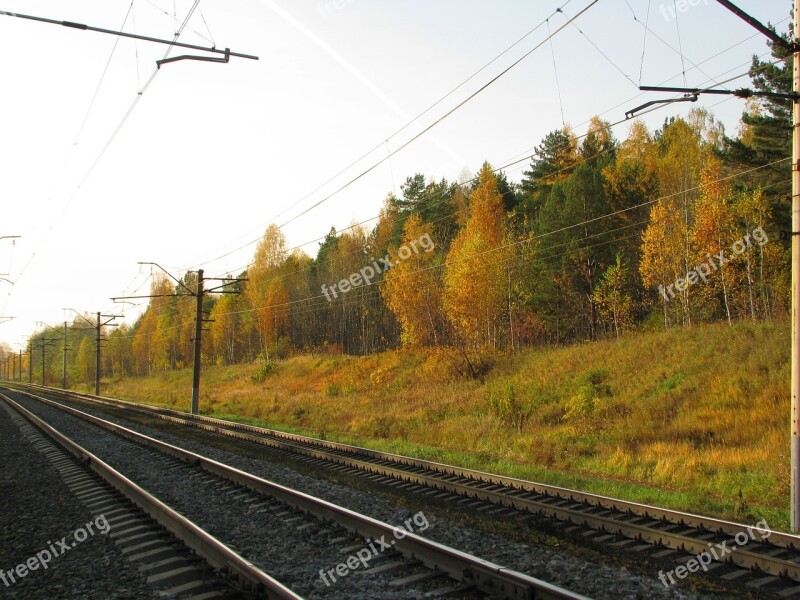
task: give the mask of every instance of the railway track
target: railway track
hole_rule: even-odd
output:
[[[172,512],[171,519],[183,519],[177,527],[173,522],[169,529],[180,538],[190,521],[176,512],[186,513],[198,523],[190,538],[201,536],[221,544],[212,564],[223,572],[235,572],[240,579],[245,565],[257,579],[239,587],[270,592],[258,597],[297,598],[289,587],[316,597],[376,598],[425,597],[580,599],[585,597],[429,540],[413,532],[413,525],[422,526],[422,512],[405,521],[405,525],[393,526],[255,476],[45,398],[18,392],[9,392],[0,398],[77,457],[85,460],[115,488],[129,495],[131,486],[137,487],[130,497],[141,507],[145,486],[164,499],[151,501]],[[295,552],[294,562],[306,562],[297,568],[280,570],[285,586],[255,565],[270,563],[269,555]],[[137,481],[137,485],[78,443],[84,438],[102,451],[108,461]],[[44,422],[55,419],[68,431],[73,439]],[[317,580],[309,586],[309,572]],[[163,516],[155,515],[166,528]],[[346,587],[328,589],[334,584]],[[153,515],[149,506],[143,509]]]
[[[601,544],[643,551],[655,547],[653,554],[656,558],[674,558],[678,563],[699,554],[722,548],[704,569],[729,582],[743,581],[753,589],[774,589],[780,597],[800,597],[800,537],[776,531],[760,532],[744,524],[646,505],[518,479],[232,422],[119,400],[33,386],[50,395],[64,400],[87,402],[257,444],[320,466],[327,465],[351,474],[360,474],[382,484],[410,493],[426,494],[436,498],[452,497],[474,510],[487,514],[532,513],[567,524],[566,530],[573,529]],[[746,536],[746,545],[736,542]]]
[[[72,493],[102,522],[106,523],[107,531],[128,560],[136,564],[151,585],[166,597],[205,600],[216,598],[264,598],[288,600],[302,599],[193,523],[173,510],[103,461],[74,442],[19,405],[6,401],[2,410],[17,426],[25,438],[53,464]],[[62,545],[61,554],[69,546]]]

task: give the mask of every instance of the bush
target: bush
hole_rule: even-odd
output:
[[[501,421],[516,428],[519,433],[530,415],[531,409],[530,404],[522,401],[518,398],[514,384],[509,380],[499,380],[487,385],[485,393],[493,414]]]
[[[605,382],[609,372],[605,369],[598,369],[587,372],[577,392],[566,401],[566,411],[564,415],[564,420],[572,423],[580,430],[596,429],[599,419],[598,414],[602,398],[612,396],[612,391]]]
[[[257,372],[251,376],[251,381],[254,383],[261,383],[266,380],[268,376],[275,372],[276,366],[275,362],[269,361],[263,361]]]
[[[578,389],[577,393],[568,399],[566,403],[566,412],[563,419],[582,425],[587,425],[589,421],[594,415],[598,407],[599,399],[592,384],[585,384]]]

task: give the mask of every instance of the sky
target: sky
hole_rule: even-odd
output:
[[[259,56],[257,61],[233,57],[228,64],[185,60],[155,67],[168,49],[164,45],[0,15],[0,78],[0,176],[0,340],[17,350],[43,322],[56,327],[80,312],[118,314],[131,325],[146,305],[112,303],[111,297],[147,294],[154,267],[136,264],[152,260],[180,278],[188,269],[203,268],[207,277],[237,274],[250,262],[257,241],[271,222],[281,226],[290,248],[299,247],[313,257],[326,232],[376,217],[385,198],[415,172],[452,181],[476,173],[485,160],[498,167],[530,155],[546,134],[567,124],[580,136],[594,114],[613,124],[646,101],[672,96],[638,92],[638,84],[708,87],[747,72],[753,54],[770,56],[763,36],[712,0],[318,0],[201,0],[192,13],[195,0],[2,0],[1,10],[170,40],[191,12],[179,41]],[[651,130],[697,106],[708,107],[734,136],[745,103],[737,98],[709,95],[692,104],[676,104],[642,116]],[[737,5],[762,21],[788,29],[790,0],[737,0]],[[505,169],[509,180],[519,181],[528,159]],[[617,139],[625,139],[630,120],[612,128]],[[747,87],[750,79],[741,77],[721,87]],[[173,48],[172,55],[208,53]],[[377,164],[370,172],[342,189],[350,180]]]

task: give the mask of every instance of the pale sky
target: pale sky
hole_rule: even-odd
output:
[[[207,277],[238,273],[250,260],[257,240],[269,223],[282,224],[314,204],[442,116],[538,44],[586,7],[592,0],[201,0],[180,40],[260,56],[260,61],[233,58],[229,64],[183,61],[164,65],[115,137],[111,137],[167,47],[128,39],[112,36],[0,15],[0,74],[2,81],[0,136],[0,236],[20,235],[19,240],[0,240],[0,272],[15,285],[0,280],[0,316],[16,318],[0,325],[0,339],[18,349],[40,320],[55,325],[73,317],[61,308],[121,313],[132,323],[143,307],[114,306],[109,297],[148,292],[150,269],[137,261],[156,261],[180,277],[187,268],[204,267]],[[414,173],[455,180],[466,170],[476,172],[485,160],[497,166],[526,155],[565,120],[581,135],[593,114],[615,123],[636,105],[665,96],[639,93],[636,84],[706,86],[746,72],[753,54],[768,53],[765,38],[712,0],[600,0],[583,15],[473,99],[364,178],[283,228],[289,247],[303,246],[311,256],[328,230],[376,216],[386,195]],[[169,39],[192,7],[193,0],[4,0],[0,9]],[[709,106],[733,135],[744,104],[738,99],[704,95],[698,103],[673,105],[643,117],[652,129],[695,106]],[[786,31],[790,0],[737,0],[741,9]],[[397,136],[392,134],[541,23],[538,29]],[[378,144],[379,149],[319,191],[315,189]],[[517,182],[527,162],[506,171]],[[629,122],[614,128],[617,139],[625,138]],[[742,88],[750,83],[745,76],[726,85]]]

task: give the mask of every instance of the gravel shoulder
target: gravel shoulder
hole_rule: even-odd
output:
[[[38,567],[21,577],[17,573],[7,574],[65,536],[70,541],[76,530],[93,520],[93,516],[69,490],[49,461],[23,436],[4,408],[0,408],[0,461],[3,467],[0,477],[0,496],[2,503],[0,514],[0,569],[3,573],[0,583],[0,598],[91,599],[103,600],[157,597],[135,566],[127,561],[109,537],[99,534],[93,535],[60,556],[53,557],[46,569]]]

